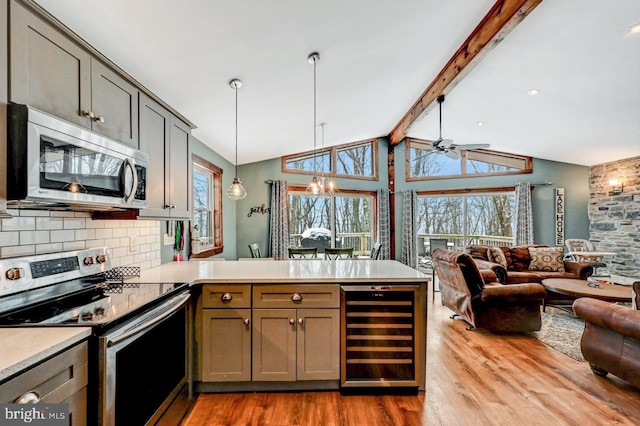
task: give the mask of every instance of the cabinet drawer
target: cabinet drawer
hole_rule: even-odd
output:
[[[228,285],[224,284],[220,285],[212,284],[203,285],[202,298],[202,308],[251,308],[251,285]]]
[[[330,285],[254,285],[253,290],[253,308],[259,308],[335,308],[339,307],[340,301],[340,289],[339,285],[328,284]]]
[[[41,402],[50,403],[61,403],[87,385],[88,381],[87,361],[88,357],[87,343],[84,342],[30,369],[13,379],[0,386],[0,403],[12,403],[27,392],[33,392],[37,394]]]

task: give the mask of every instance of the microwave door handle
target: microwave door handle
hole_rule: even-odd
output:
[[[127,193],[125,187],[125,192],[124,199],[127,204],[132,200],[135,195],[136,190],[138,185],[138,179],[134,164],[131,160],[127,158],[124,161],[123,167],[127,168],[127,167],[131,170],[132,176],[132,184],[130,189]],[[122,185],[126,184],[126,180],[125,178]],[[126,175],[126,169],[125,171],[125,177]]]

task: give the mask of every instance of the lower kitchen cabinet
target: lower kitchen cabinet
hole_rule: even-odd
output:
[[[207,382],[234,382],[251,380],[251,309],[204,309],[202,315],[202,327],[203,339],[201,380]]]
[[[291,381],[314,380],[335,380],[339,378],[339,334],[340,330],[339,323],[340,318],[338,309],[253,309],[253,365],[252,380],[257,381]]]
[[[62,403],[69,404],[69,426],[87,425],[87,395],[88,373],[88,343],[83,342],[29,369],[12,379],[0,385],[0,403],[36,402],[47,403]]]

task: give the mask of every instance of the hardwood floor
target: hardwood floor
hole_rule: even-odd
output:
[[[526,335],[500,336],[481,331],[465,331],[465,322],[449,319],[450,311],[442,306],[437,293],[433,303],[429,294],[426,391],[414,396],[341,396],[339,392],[207,394],[200,394],[195,406],[184,422],[183,426],[218,425],[338,425],[343,426],[428,425],[640,425],[640,392],[611,375],[606,378],[595,376],[585,362],[578,362],[538,341],[535,337]]]

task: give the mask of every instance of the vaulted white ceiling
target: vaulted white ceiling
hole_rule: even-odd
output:
[[[239,164],[243,164],[313,149],[313,66],[306,61],[310,52],[319,51],[321,58],[317,65],[317,123],[326,122],[326,146],[387,135],[493,5],[493,0],[235,0],[37,0],[44,8],[198,126],[193,135],[229,160],[234,161],[234,93],[227,81],[237,77],[245,83],[239,91]],[[627,35],[630,26],[640,21],[640,0],[545,0],[448,95],[443,106],[443,136],[460,143],[490,142],[491,149],[578,164],[589,165],[640,155],[640,35]],[[409,136],[425,139],[438,137],[437,107],[409,130]],[[537,97],[526,94],[532,88],[541,90]]]

